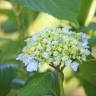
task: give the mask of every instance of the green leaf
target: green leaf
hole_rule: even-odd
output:
[[[73,21],[76,21],[76,18],[78,14],[80,7],[80,0],[79,1],[77,0],[71,0],[73,1],[67,0],[46,0],[48,1],[44,0],[15,0],[12,2],[17,2],[25,6],[30,8],[41,12],[45,12],[54,16],[60,19],[65,19]],[[77,6],[74,6],[75,5]]]
[[[96,1],[94,0],[81,0],[81,6],[80,11],[78,16],[78,20],[81,26],[82,25],[88,25],[90,22],[95,13],[95,11]]]
[[[96,60],[91,60],[89,59],[88,61],[83,64],[81,64],[80,69],[78,75],[79,79],[81,80],[81,84],[84,86],[87,96],[96,96],[96,64]],[[95,94],[95,95],[91,95],[94,94]],[[95,87],[95,91],[94,89]]]
[[[95,37],[90,39],[89,38],[89,42],[90,48],[91,48],[95,46],[96,46],[96,38]]]
[[[84,88],[87,95],[88,96],[96,96],[96,86],[95,85],[90,83],[90,82],[87,81],[82,79],[81,82]]]
[[[8,18],[3,22],[1,22],[1,29],[5,30],[3,31],[6,32],[11,33],[12,32],[16,32],[17,30],[17,20],[16,16],[13,11],[14,10],[1,10],[0,8],[0,14],[2,14],[6,16]]]
[[[18,53],[20,51],[21,45],[19,45],[17,41],[13,41],[8,39],[0,39],[0,44],[1,46],[0,46],[0,62],[2,62],[2,63],[8,63],[8,61],[12,60],[11,61],[13,60],[16,61],[16,57]],[[7,58],[6,58],[7,57]],[[10,62],[9,63],[10,63]]]
[[[51,72],[47,72],[45,73],[41,73],[35,74],[24,88],[20,90],[20,93],[19,91],[18,96],[59,96],[59,91],[58,87],[59,89],[57,79],[55,73]]]
[[[86,27],[81,27],[80,31],[84,31],[82,32],[92,30],[96,30],[96,24],[92,24]]]
[[[0,64],[0,96],[6,96],[10,90],[11,88],[11,84],[13,79],[16,77],[17,73],[17,69],[18,69],[17,65],[13,64]]]
[[[15,32],[18,30],[18,22],[19,22],[23,23],[24,29],[24,31],[27,27],[28,29],[28,27],[34,20],[38,14],[38,13],[30,9],[30,10],[27,8],[22,8],[22,10],[19,9],[17,10],[16,9],[14,4],[13,7],[14,5],[13,10],[0,10],[0,14],[2,14],[9,17],[8,18],[5,22],[3,22],[1,23],[1,27],[4,31],[5,32],[7,33],[10,32],[8,33]],[[20,20],[18,20],[18,14],[20,14],[21,18],[20,16]],[[21,11],[19,12],[17,11],[19,10]]]
[[[12,88],[17,89],[25,86],[23,85],[26,85],[26,80],[18,79],[20,78],[15,78],[14,80],[13,78],[12,84]]]

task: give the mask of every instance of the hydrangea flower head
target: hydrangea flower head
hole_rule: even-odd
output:
[[[26,45],[22,51],[22,52],[17,58],[17,60],[23,61],[23,64],[24,62],[27,69],[27,71],[36,71],[39,67],[40,69],[40,65],[45,64],[45,63],[50,65],[50,64],[54,66],[60,65],[61,66],[65,65],[67,67],[73,68],[71,69],[76,72],[77,71],[79,66],[82,61],[86,61],[86,57],[90,54],[90,51],[87,49],[89,48],[88,43],[88,39],[86,34],[82,32],[78,33],[70,30],[67,28],[63,28],[55,27],[55,28],[44,30],[42,31],[44,32],[40,32],[33,35],[32,38],[28,38],[28,39],[24,41],[26,41]]]

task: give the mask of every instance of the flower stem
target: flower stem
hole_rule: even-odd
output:
[[[17,21],[17,27],[19,34],[19,44],[21,45],[25,44],[23,42],[25,34],[25,29],[24,20],[23,7],[21,5],[17,4],[14,4],[13,2],[14,8],[14,10],[13,11],[16,17]]]
[[[55,71],[57,72],[57,76],[59,85],[60,92],[60,96],[64,96],[64,91],[63,82],[62,78],[61,73],[60,71]]]

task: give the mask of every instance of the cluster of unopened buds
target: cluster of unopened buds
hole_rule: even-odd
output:
[[[37,33],[32,36],[32,38],[28,38],[26,41],[25,39],[26,45],[22,51],[22,52],[16,59],[21,61],[25,64],[27,71],[35,71],[43,67],[39,67],[42,66],[44,64],[48,64],[55,67],[59,65],[62,66],[69,67],[74,71],[76,72],[77,71],[79,66],[82,62],[82,61],[86,61],[86,57],[90,54],[88,43],[88,38],[85,33],[81,32],[79,32],[71,31],[71,30],[67,28],[63,28],[55,27],[56,28],[46,29],[41,32]]]

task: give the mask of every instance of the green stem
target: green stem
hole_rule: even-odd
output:
[[[14,10],[13,10],[17,19],[17,25],[18,31],[20,35],[19,36],[19,44],[22,45],[23,45],[24,36],[25,34],[24,35],[25,30],[24,21],[23,11],[23,7],[18,4],[13,4],[14,6]]]
[[[59,85],[60,92],[60,96],[64,96],[64,91],[63,82],[62,78],[61,73],[60,71],[55,71],[57,72],[57,76]]]
[[[21,42],[21,44],[24,39],[24,28],[25,30],[24,25],[24,19],[22,15],[22,7],[18,5],[17,8],[17,12],[19,12],[19,14],[17,16],[18,29],[18,30],[20,34],[19,38]],[[20,11],[21,12],[18,11],[19,9]]]

